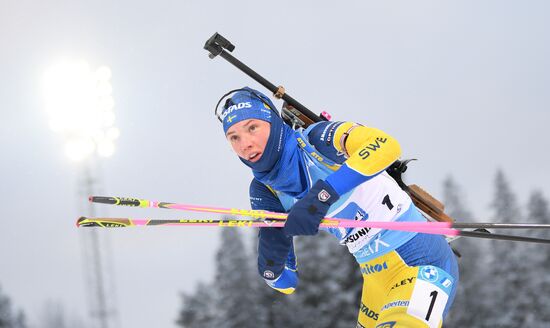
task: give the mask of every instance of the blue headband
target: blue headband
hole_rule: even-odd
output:
[[[275,107],[269,98],[257,91],[247,87],[245,87],[234,93],[226,103],[222,112],[219,116],[223,124],[224,134],[232,126],[237,123],[249,119],[259,119],[271,123],[272,117],[275,113]]]

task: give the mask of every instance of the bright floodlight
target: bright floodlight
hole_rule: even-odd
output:
[[[66,138],[65,152],[70,159],[77,161],[85,159],[96,151],[101,156],[107,157],[113,155],[115,148],[114,141],[119,137],[119,130],[115,127],[114,101],[112,97],[111,70],[105,66],[100,67],[94,71],[87,62],[83,61],[61,62],[47,70],[45,76],[45,87],[46,109],[50,116],[49,124],[53,131],[63,134]]]

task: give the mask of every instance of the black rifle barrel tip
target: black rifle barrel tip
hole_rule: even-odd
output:
[[[213,58],[222,53],[224,49],[225,49],[231,52],[235,49],[235,46],[228,40],[216,32],[214,35],[207,40],[203,48],[210,52],[210,58]]]
[[[227,39],[220,34],[216,32],[213,37],[215,42],[220,46],[225,49],[231,52],[235,49],[235,46]]]

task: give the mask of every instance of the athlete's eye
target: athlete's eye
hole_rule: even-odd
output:
[[[237,141],[238,141],[238,136],[234,135],[232,135],[229,137],[229,141],[233,143]]]
[[[257,125],[252,125],[249,127],[249,131],[251,132],[253,132],[257,129]]]

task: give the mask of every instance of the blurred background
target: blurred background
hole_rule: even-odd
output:
[[[14,327],[176,327],[189,318],[180,312],[200,288],[213,290],[222,268],[219,263],[220,228],[157,228],[83,231],[74,225],[80,215],[175,218],[196,216],[172,211],[90,206],[86,199],[90,193],[215,206],[248,208],[248,186],[252,176],[231,151],[212,112],[218,99],[229,90],[246,85],[266,91],[222,58],[210,59],[202,46],[217,31],[237,46],[234,55],[315,112],[330,111],[334,120],[351,120],[387,131],[401,142],[404,158],[418,158],[406,174],[406,182],[419,184],[435,196],[453,203],[458,218],[465,221],[540,221],[548,217],[550,142],[550,38],[549,3],[545,1],[312,1],[265,3],[254,1],[72,1],[0,0],[0,203],[0,328],[3,312]],[[520,309],[511,297],[525,296],[523,305],[536,297],[523,291],[528,278],[535,296],[548,286],[548,270],[535,265],[549,261],[539,258],[527,263],[525,254],[547,254],[549,249],[514,246],[507,242],[471,241],[469,258],[483,261],[469,265],[503,294],[487,294],[485,307],[516,314],[506,319],[545,327],[544,318],[527,305]],[[244,247],[250,252],[250,268],[245,270],[256,282],[253,231],[241,231]],[[494,312],[479,316],[470,326],[490,325],[503,315]],[[495,272],[483,271],[490,264],[501,269],[500,275],[514,274],[510,281],[497,278]],[[97,121],[87,115],[94,109],[102,111]],[[472,314],[472,303],[455,311]],[[62,82],[72,76],[78,72],[77,82]],[[84,93],[78,87],[94,85]],[[533,276],[520,276],[528,270]]]

